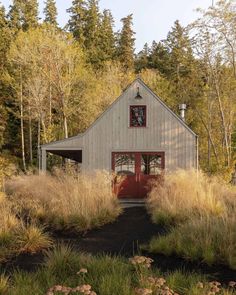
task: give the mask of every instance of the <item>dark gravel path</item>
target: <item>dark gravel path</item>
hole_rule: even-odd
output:
[[[80,237],[73,235],[63,235],[59,234],[55,237],[58,242],[63,242],[71,244],[76,249],[79,251],[90,253],[94,255],[98,254],[121,255],[126,257],[130,257],[140,252],[139,245],[147,243],[154,235],[165,234],[165,231],[163,227],[156,225],[151,222],[150,217],[147,213],[145,207],[139,207],[126,208],[123,213],[114,223],[106,225],[99,229],[93,230]],[[153,265],[159,268],[164,272],[179,270],[184,270],[188,272],[196,272],[206,274],[212,279],[216,279],[224,283],[232,280],[236,280],[236,272],[224,266],[219,265],[210,267],[205,264],[189,262],[181,258],[175,256],[167,257],[163,255],[146,253],[141,253],[154,259],[154,263]],[[39,264],[43,261],[43,254],[39,254],[35,255],[20,255],[2,268],[2,269],[9,270],[17,267],[24,270],[31,271],[35,270]]]

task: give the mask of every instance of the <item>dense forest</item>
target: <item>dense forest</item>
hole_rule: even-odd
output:
[[[0,163],[1,168],[13,163],[23,171],[37,166],[38,158],[38,145],[52,141],[69,137],[85,130],[88,126],[122,91],[138,75],[177,113],[179,103],[186,103],[188,107],[186,118],[187,123],[199,136],[200,167],[207,172],[228,175],[235,163],[236,147],[236,8],[235,0],[221,0],[205,11],[199,9],[199,19],[184,28],[177,19],[164,41],[153,41],[152,45],[145,44],[141,52],[135,54],[135,33],[133,29],[133,14],[121,18],[122,29],[116,33],[114,26],[114,20],[110,10],[100,11],[98,0],[74,0],[68,10],[69,20],[64,28],[59,27],[57,20],[57,9],[55,0],[45,0],[44,19],[39,19],[38,0],[14,0],[8,11],[1,4],[0,9],[0,147],[1,150]]]

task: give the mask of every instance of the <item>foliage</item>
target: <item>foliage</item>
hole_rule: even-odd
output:
[[[236,269],[236,254],[235,250],[236,236],[236,221],[235,217],[236,201],[236,192],[235,188],[216,177],[208,177],[201,172],[191,171],[178,171],[170,175],[166,175],[164,183],[157,183],[152,190],[148,202],[148,207],[152,215],[152,219],[157,223],[161,223],[169,227],[173,226],[165,236],[153,238],[149,246],[150,252],[160,252],[169,255],[175,253],[188,259],[195,260],[202,260],[209,264],[218,263],[226,264],[232,268]]]
[[[38,252],[52,245],[52,241],[48,234],[43,229],[32,224],[26,225],[25,226],[24,221],[16,217],[16,213],[13,208],[14,207],[10,201],[5,197],[1,195],[0,204],[1,213],[0,220],[0,262],[6,261],[6,260],[23,252],[33,253]]]
[[[71,175],[62,171],[57,171],[55,175],[38,175],[20,176],[9,181],[6,185],[6,192],[12,196],[12,200],[16,205],[16,209],[23,218],[25,215],[29,218],[38,220],[55,230],[84,231],[104,224],[112,221],[118,216],[121,210],[118,204],[118,201],[112,192],[111,182],[112,176],[107,173],[98,170],[94,175],[77,175],[76,173]]]
[[[122,91],[135,76],[134,72],[140,75],[177,114],[179,103],[187,103],[186,123],[199,135],[199,151],[201,168],[208,173],[223,174],[228,180],[235,163],[235,118],[236,106],[235,102],[236,76],[235,59],[236,55],[235,30],[235,6],[233,0],[222,0],[206,10],[199,9],[200,18],[186,27],[182,26],[179,21],[175,21],[166,38],[161,41],[155,40],[150,47],[147,43],[139,54],[134,53],[135,33],[133,29],[133,18],[131,14],[121,19],[122,25],[120,32],[114,31],[114,20],[111,12],[107,9],[100,11],[98,0],[74,0],[68,10],[69,20],[65,28],[59,28],[57,24],[57,8],[54,0],[47,0],[44,9],[44,24],[39,23],[37,0],[22,1],[14,0],[7,13],[2,5],[0,11],[0,112],[0,147],[10,153],[22,159],[22,166],[24,170],[37,164],[38,158],[38,145],[70,136],[84,131],[97,117]]]
[[[182,294],[201,295],[216,291],[216,286],[219,290],[213,294],[235,294],[234,282],[230,282],[228,287],[223,288],[220,283],[214,281],[210,282],[202,276],[194,273],[186,273],[178,271],[172,273],[166,274],[164,279],[162,275],[157,269],[145,268],[145,267],[140,270],[136,270],[135,265],[127,262],[125,258],[104,256],[92,256],[85,254],[78,253],[69,246],[60,245],[48,252],[45,264],[34,273],[14,272],[6,294],[9,295],[22,295],[32,291],[34,295],[62,294],[66,293],[72,294],[76,291],[81,291],[74,294],[130,295],[141,294]],[[135,260],[139,259],[136,256]]]

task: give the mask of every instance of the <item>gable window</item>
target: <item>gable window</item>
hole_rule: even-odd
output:
[[[135,106],[130,106],[130,127],[146,127],[146,106],[142,105],[133,105]]]

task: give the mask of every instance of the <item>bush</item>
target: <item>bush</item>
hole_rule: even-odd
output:
[[[27,217],[38,220],[46,225],[51,227],[55,230],[64,230],[85,231],[92,228],[97,227],[112,221],[118,216],[121,211],[117,198],[112,193],[111,181],[112,179],[110,174],[98,171],[93,175],[71,175],[58,170],[55,176],[42,174],[38,175],[23,176],[19,176],[7,182],[6,187],[7,194],[12,196],[13,202],[17,205],[16,208],[22,217]]]

